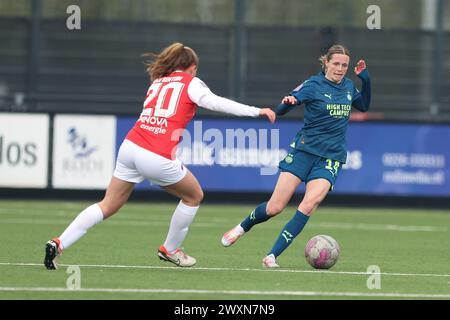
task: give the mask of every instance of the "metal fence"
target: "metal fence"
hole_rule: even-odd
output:
[[[275,106],[283,96],[311,75],[319,71],[318,57],[333,43],[342,43],[351,50],[353,64],[361,57],[367,61],[373,84],[371,113],[376,117],[391,120],[420,121],[450,121],[450,65],[443,60],[450,52],[450,32],[437,27],[437,31],[407,29],[369,30],[365,28],[348,27],[264,25],[246,23],[242,9],[235,5],[235,23],[209,24],[84,19],[82,30],[67,30],[65,18],[45,17],[38,10],[28,17],[0,17],[0,110],[44,112],[135,114],[139,112],[149,81],[140,55],[147,51],[157,52],[174,41],[182,42],[194,48],[200,57],[199,75],[217,94],[258,106]],[[350,69],[349,77],[359,84]],[[289,115],[302,115],[300,110]]]

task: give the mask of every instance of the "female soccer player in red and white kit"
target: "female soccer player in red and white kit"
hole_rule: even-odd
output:
[[[46,242],[44,264],[47,269],[56,269],[56,257],[78,240],[93,226],[116,213],[127,202],[135,184],[146,179],[159,186],[169,193],[178,197],[180,201],[173,214],[166,239],[156,252],[160,259],[173,263],[181,267],[190,267],[196,263],[196,259],[183,252],[180,248],[203,198],[203,191],[195,176],[176,158],[175,152],[183,131],[194,115],[198,106],[211,110],[242,116],[254,117],[265,116],[273,123],[276,117],[275,113],[268,108],[258,108],[238,103],[216,95],[196,76],[199,59],[194,51],[180,43],[174,43],[158,54],[146,54],[154,59],[147,64],[147,70],[152,81],[145,100],[142,113],[132,129],[128,133],[119,150],[115,170],[103,200],[84,209],[59,237]]]

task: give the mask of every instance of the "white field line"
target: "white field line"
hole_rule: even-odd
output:
[[[429,298],[433,299],[438,298],[450,298],[450,294],[432,294],[414,293],[410,294],[396,293],[378,293],[356,292],[332,292],[310,291],[267,291],[245,290],[209,290],[187,289],[153,289],[131,288],[124,289],[112,288],[87,288],[73,289],[49,287],[0,287],[0,292],[68,292],[73,293],[77,292],[116,293],[167,293],[190,294],[214,294],[237,295],[258,295],[269,296],[273,295],[280,296],[315,296],[338,297],[379,297],[384,298],[388,297],[395,298]]]
[[[308,228],[322,228],[335,229],[358,230],[385,231],[412,232],[448,232],[448,227],[428,226],[411,226],[387,224],[376,224],[354,223],[322,222],[317,223],[312,223],[308,224]],[[67,225],[71,222],[59,219],[26,219],[16,218],[14,219],[0,219],[0,224],[18,224],[51,225]],[[130,220],[113,220],[109,221],[105,221],[105,224],[113,226],[134,226],[138,227],[167,226],[167,222],[148,221]],[[198,222],[194,222],[191,227],[208,228],[223,228],[223,223]],[[263,225],[262,228],[279,228],[279,225]]]
[[[171,269],[191,271],[199,270],[206,271],[216,271],[239,272],[237,271],[246,272],[269,272],[292,273],[299,273],[332,274],[357,275],[363,275],[368,276],[372,275],[401,276],[424,277],[450,277],[450,274],[435,274],[413,273],[395,273],[383,272],[379,273],[363,272],[340,271],[322,270],[302,270],[280,269],[272,269],[270,270],[266,269],[244,268],[206,267],[200,267],[182,268],[173,266],[159,266],[127,265],[112,265],[90,264],[76,264],[76,266],[90,268],[108,268],[141,269]],[[43,264],[31,263],[22,263],[0,262],[0,266],[39,266],[43,268]],[[67,267],[72,265],[66,264],[60,264],[59,267]]]
[[[402,231],[413,231],[436,232],[447,232],[449,228],[445,227],[425,226],[407,226],[403,225],[383,224],[375,224],[353,223],[346,223],[324,222],[317,223],[311,224],[317,227],[330,228],[349,229],[372,230],[379,230]]]

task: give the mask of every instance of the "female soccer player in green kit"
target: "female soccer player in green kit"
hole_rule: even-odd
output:
[[[277,108],[276,115],[283,115],[298,105],[305,104],[304,125],[295,137],[288,155],[279,163],[280,173],[276,186],[269,201],[262,203],[238,225],[224,234],[222,238],[222,244],[226,247],[230,246],[254,226],[270,219],[283,211],[301,182],[305,182],[306,190],[303,198],[291,220],[287,223],[276,240],[272,248],[263,260],[263,266],[267,268],[279,268],[276,258],[291,244],[293,240],[303,229],[311,215],[333,187],[342,164],[346,162],[347,151],[345,138],[351,107],[363,112],[369,109],[371,91],[370,78],[364,60],[359,60],[354,70],[355,74],[362,80],[362,88],[360,93],[352,81],[345,77],[349,66],[350,56],[349,50],[341,45],[333,45],[320,59],[322,66],[322,72],[311,77],[282,99],[282,103]]]

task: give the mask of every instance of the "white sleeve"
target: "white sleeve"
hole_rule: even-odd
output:
[[[188,89],[188,93],[189,97],[193,102],[199,106],[213,111],[217,111],[232,114],[237,116],[241,116],[258,117],[259,115],[260,109],[255,107],[239,103],[232,100],[215,95],[207,86],[203,81],[196,77],[194,77],[190,83]]]

